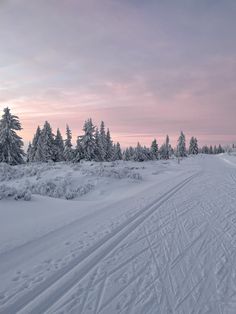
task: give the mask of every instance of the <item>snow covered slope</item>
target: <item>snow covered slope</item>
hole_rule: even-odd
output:
[[[48,168],[35,175],[28,175],[33,169],[28,172],[20,167],[16,170],[25,174],[2,178],[2,182],[7,186],[17,188],[25,185],[34,194],[30,202],[8,198],[0,201],[0,313],[169,313],[236,313],[236,265],[235,261],[236,235],[236,170],[230,157],[225,156],[199,156],[195,158],[188,158],[178,165],[176,161],[162,162],[103,164],[103,165],[87,163],[74,170],[69,165],[43,166]],[[54,181],[56,176],[59,187],[64,178],[68,178],[72,192],[77,191],[77,187],[90,183],[94,187],[83,194],[75,194],[73,200],[67,200],[64,193],[54,194],[57,198],[48,197],[49,193],[40,193],[32,188],[37,182]]]

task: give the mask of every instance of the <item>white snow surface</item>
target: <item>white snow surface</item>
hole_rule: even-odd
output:
[[[12,167],[0,164],[0,280],[0,313],[12,314],[17,313],[78,313],[131,313],[135,314],[158,313],[177,313],[181,314],[200,313],[210,313],[215,314],[236,313],[236,156],[223,154],[218,156],[201,155],[184,159],[179,165],[176,160],[138,163],[132,162],[97,163],[87,162],[79,164],[35,164]]]

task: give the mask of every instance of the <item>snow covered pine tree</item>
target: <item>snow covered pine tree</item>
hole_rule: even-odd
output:
[[[64,160],[64,142],[60,131],[58,127],[57,132],[54,142],[55,150],[54,156],[54,160],[55,162],[59,162]]]
[[[191,137],[190,141],[189,150],[189,154],[192,155],[197,155],[198,153],[198,143],[197,138],[193,137]]]
[[[165,143],[161,146],[160,151],[160,155],[161,159],[169,160],[168,159],[170,158],[171,150],[171,149],[169,137],[167,134]]]
[[[35,134],[33,138],[33,140],[31,146],[29,145],[27,153],[27,162],[32,162],[36,161],[35,156],[36,156],[36,152],[38,148],[38,144],[41,133],[41,130],[39,126],[38,126]]]
[[[186,157],[187,155],[186,146],[186,142],[184,132],[183,134],[182,130],[178,140],[177,151],[178,157]]]
[[[66,125],[66,136],[64,151],[63,156],[64,154],[64,160],[67,161],[72,161],[73,157],[74,153],[73,155],[72,142],[72,133],[68,125]]]
[[[152,142],[151,147],[151,152],[152,158],[155,159],[153,160],[158,159],[158,145],[156,140],[155,138]]]
[[[18,117],[10,113],[10,109],[8,107],[4,109],[4,113],[0,122],[0,162],[5,162],[11,165],[15,165],[24,163],[24,158],[25,154],[23,150],[23,142],[21,138],[17,135],[15,131],[19,131],[22,130],[21,124]]]
[[[95,127],[92,122],[92,120],[90,117],[89,119],[85,121],[83,129],[84,133],[84,135],[80,136],[80,141],[83,152],[84,158],[89,161],[94,160],[96,156],[95,155],[96,148],[95,133]]]
[[[50,161],[54,161],[55,155],[55,151],[54,136],[52,132],[52,129],[48,121],[45,121],[45,123],[40,136],[38,143],[38,148],[36,153],[37,161],[47,162]]]

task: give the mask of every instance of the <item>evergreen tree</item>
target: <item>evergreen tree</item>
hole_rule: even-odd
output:
[[[202,147],[202,153],[205,154],[209,154],[209,149],[207,145],[206,145]]]
[[[141,146],[139,142],[138,141],[137,146],[134,151],[133,160],[136,161],[142,162],[147,160],[149,159],[148,157],[148,153],[146,148]]]
[[[27,153],[26,157],[27,155],[26,159],[27,163],[31,162],[32,160],[32,145],[30,141],[28,146]]]
[[[37,161],[35,160],[36,158],[36,153],[39,147],[38,142],[39,144],[39,139],[41,135],[41,130],[39,126],[38,126],[35,134],[33,138],[32,145],[29,158],[29,162]]]
[[[135,150],[134,148],[130,146],[129,149],[130,160],[134,160],[134,156]]]
[[[169,137],[167,134],[165,143],[161,146],[160,151],[160,155],[161,159],[166,159],[167,161],[170,157],[171,153],[171,147],[169,141]]]
[[[11,165],[15,165],[20,164],[24,162],[23,158],[25,154],[23,150],[23,142],[21,138],[17,135],[16,131],[22,130],[21,124],[17,116],[11,114],[9,108],[5,108],[4,113],[0,122],[0,162],[5,162]]]
[[[73,161],[75,162],[79,162],[80,160],[84,159],[84,153],[81,141],[81,136],[78,136],[76,144],[76,148],[75,149]]]
[[[213,149],[212,145],[210,145],[209,152],[209,154],[213,154]]]
[[[153,156],[150,149],[148,147],[144,146],[143,149],[143,153],[145,157],[145,160],[153,160]]]
[[[64,154],[63,152],[64,160],[67,161],[72,161],[72,160],[74,156],[73,157],[72,140],[72,134],[70,129],[68,125],[66,125],[66,138],[64,148]]]
[[[199,150],[198,149],[198,142],[196,138],[192,137],[191,136],[189,148],[189,153],[190,155],[194,155],[198,154]]]
[[[111,161],[113,156],[113,142],[112,142],[109,129],[107,130],[106,139],[106,161]]]
[[[95,142],[96,146],[95,151],[95,161],[102,161],[104,160],[101,155],[100,137],[100,136],[98,128],[96,128],[95,131]]]
[[[224,150],[220,144],[218,147],[218,154],[224,153]]]
[[[64,160],[64,142],[60,131],[58,127],[57,132],[54,142],[55,148],[54,161],[59,162]]]
[[[136,147],[134,151],[134,155],[133,157],[134,161],[144,161],[145,159],[143,155],[143,151],[141,146],[139,142],[138,142]]]
[[[151,152],[152,158],[155,159],[153,160],[158,159],[158,145],[156,139],[154,139],[151,145]]]
[[[180,136],[178,140],[177,152],[179,157],[185,157],[187,156],[186,149],[186,142],[184,132],[183,134],[182,130]]]
[[[87,160],[94,160],[96,156],[95,155],[96,150],[95,133],[95,127],[92,122],[92,120],[91,118],[86,121],[85,121],[83,129],[84,133],[84,135],[80,137],[81,145],[83,150],[84,158]]]
[[[120,144],[118,141],[116,145],[115,143],[113,150],[114,152],[113,156],[113,160],[122,160],[122,153],[121,149]]]
[[[129,148],[126,148],[123,154],[123,158],[126,162],[127,161],[131,160],[131,157]]]
[[[193,149],[194,154],[198,154],[199,152],[198,142],[197,138],[195,138],[195,142],[194,151]]]
[[[37,161],[46,162],[50,161],[54,161],[55,157],[55,153],[54,136],[50,125],[48,121],[46,121],[42,130],[41,133],[38,144],[38,148],[36,153],[37,157]]]
[[[100,158],[101,161],[105,161],[107,157],[108,154],[107,149],[108,149],[107,136],[105,130],[105,125],[103,121],[101,121],[99,136],[97,142],[98,149]]]
[[[37,146],[37,147],[34,157],[32,161],[39,162],[40,162],[44,161],[43,150],[43,139],[41,135],[41,133],[38,139]]]

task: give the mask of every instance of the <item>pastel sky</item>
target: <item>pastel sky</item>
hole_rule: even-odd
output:
[[[224,144],[236,141],[236,0],[82,0],[0,0],[0,111],[7,105],[20,117],[24,130],[20,133],[26,141],[30,140],[38,124],[42,125],[47,118],[54,128],[60,127],[63,133],[67,122],[72,129],[74,138],[81,132],[83,121],[90,116],[97,125],[102,118],[111,130],[114,139],[121,142],[122,146],[133,145],[139,140],[143,144],[149,144],[154,136],[160,144],[168,132],[174,146],[178,135],[181,129],[189,136],[193,135],[198,137],[201,144]]]

